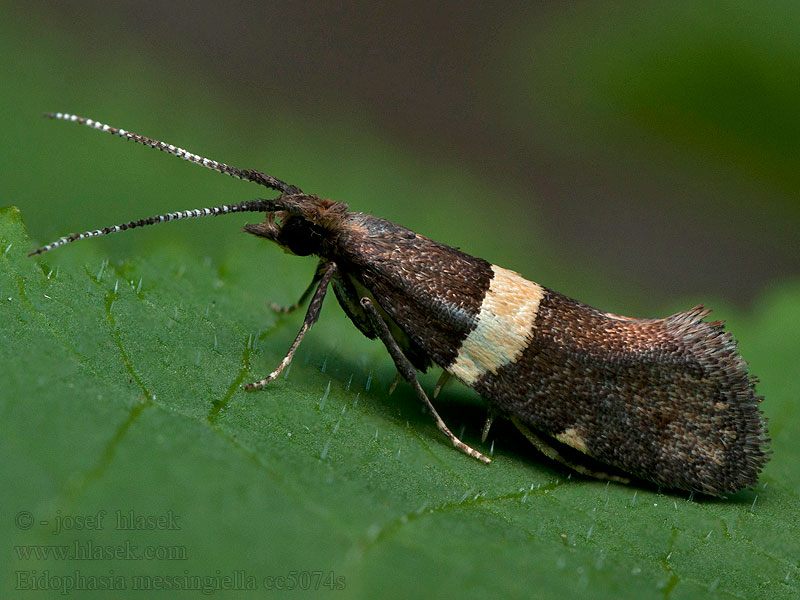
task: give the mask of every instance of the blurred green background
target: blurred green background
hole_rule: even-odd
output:
[[[22,560],[12,547],[3,549],[10,586],[21,571],[212,574],[243,569],[260,577],[317,569],[347,576],[346,594],[363,597],[387,587],[399,596],[423,588],[470,596],[496,591],[521,598],[595,589],[597,597],[615,597],[624,588],[646,597],[793,597],[798,588],[797,453],[791,414],[797,394],[800,243],[800,10],[796,3],[547,3],[498,7],[477,3],[260,4],[87,2],[76,5],[35,2],[2,5],[0,206],[18,206],[22,214],[4,213],[3,256],[1,378],[3,469],[2,516],[8,528],[18,512],[81,515],[124,508],[147,514],[180,513],[187,524],[178,541],[191,549],[190,560],[182,564]],[[767,490],[744,492],[733,502],[691,502],[649,490],[564,479],[565,473],[527,450],[512,433],[489,472],[445,447],[407,389],[385,397],[393,368],[381,348],[361,339],[332,303],[305,345],[287,383],[272,395],[243,394],[238,385],[269,372],[293,338],[301,317],[277,318],[265,308],[269,300],[292,303],[310,277],[314,266],[236,233],[247,218],[204,219],[72,245],[37,262],[25,258],[20,217],[37,245],[62,235],[168,211],[238,202],[267,191],[77,126],[41,119],[43,111],[70,111],[166,141],[238,167],[261,169],[300,187],[395,221],[604,309],[635,316],[661,316],[705,301],[730,323],[762,384],[775,454],[764,476]],[[444,396],[442,412],[479,438],[480,403],[468,390],[454,389]],[[33,532],[15,528],[13,544],[63,543],[73,538]],[[122,539],[106,528],[107,544]]]
[[[24,208],[27,222],[42,239],[83,225],[193,204],[197,194],[177,192],[198,179],[219,187],[197,200],[238,198],[259,193],[189,172],[170,190],[143,187],[171,164],[32,117],[45,109],[77,112],[194,147],[229,162],[262,168],[308,189],[348,202],[369,192],[374,200],[357,208],[375,210],[454,243],[505,258],[497,231],[511,224],[512,248],[525,243],[532,276],[579,296],[582,290],[567,272],[585,265],[585,272],[633,286],[646,307],[681,294],[705,298],[719,294],[747,306],[767,284],[796,274],[800,268],[799,117],[796,109],[800,60],[795,41],[800,19],[795,3],[769,3],[769,8],[734,2],[679,3],[664,7],[635,3],[586,3],[503,8],[463,3],[391,5],[262,5],[88,3],[75,6],[36,2],[7,6],[4,36],[4,129],[9,155],[3,163],[3,187]],[[63,184],[83,164],[102,160],[93,184],[104,190],[109,177],[121,193],[99,197],[95,186],[81,189],[85,204],[65,206]],[[486,244],[477,245],[472,231],[454,235],[436,212],[473,211],[483,209]],[[379,153],[397,153],[405,162],[392,177],[348,171],[350,159],[365,163]],[[431,182],[419,176],[430,169],[462,180],[446,196],[431,195]],[[505,201],[490,212],[468,202],[478,180]],[[46,172],[49,196],[22,194]],[[133,179],[143,186],[134,206],[122,193]],[[390,193],[402,194],[403,204],[384,208],[382,200]]]

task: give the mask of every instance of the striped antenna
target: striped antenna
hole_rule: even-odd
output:
[[[140,227],[156,224],[169,221],[227,214],[239,212],[269,212],[275,210],[275,200],[258,200],[247,201],[231,205],[223,205],[218,207],[189,210],[164,214],[92,231],[88,231],[63,237],[32,252],[28,256],[38,255],[75,241],[96,237]]]
[[[182,148],[140,135],[129,131],[104,124],[94,120],[66,113],[44,113],[44,117],[54,119],[74,122],[130,140],[168,153],[188,161],[236,178],[252,182],[291,195],[301,193],[300,189],[271,176],[256,170],[246,169],[241,169],[194,154]]]

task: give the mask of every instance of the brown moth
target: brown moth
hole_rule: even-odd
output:
[[[709,312],[701,306],[660,319],[627,318],[598,310],[525,279],[516,273],[427,238],[401,226],[367,214],[349,211],[348,205],[311,195],[260,171],[240,169],[196,155],[181,148],[75,115],[57,113],[44,116],[75,122],[152,147],[219,172],[279,191],[279,196],[217,207],[175,212],[61,238],[31,253],[37,255],[74,241],[167,221],[242,212],[264,212],[265,221],[244,226],[246,232],[273,241],[294,255],[319,257],[314,279],[295,305],[278,310],[291,311],[312,298],[300,331],[279,366],[265,378],[244,387],[251,389],[265,387],[289,365],[302,339],[317,320],[329,285],[346,314],[365,336],[382,340],[402,377],[408,381],[434,417],[437,426],[456,448],[488,464],[489,459],[457,438],[446,426],[418,381],[417,373],[435,365],[445,369],[433,397],[450,375],[478,392],[490,405],[484,439],[494,413],[511,419],[545,455],[585,474],[624,482],[627,478],[586,466],[585,457],[660,486],[720,495],[754,485],[768,457],[766,422],[759,409],[761,399],[733,338],[720,321],[704,321]],[[564,456],[562,444],[573,448],[575,459]]]

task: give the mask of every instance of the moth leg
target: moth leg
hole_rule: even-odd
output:
[[[512,416],[511,421],[539,451],[547,457],[575,471],[580,474],[599,479],[612,481],[626,484],[631,483],[629,479],[625,477],[599,471],[595,471],[581,464],[569,460],[559,453],[559,451],[517,418]]]
[[[324,274],[328,263],[321,261],[317,265],[315,273],[310,283],[300,297],[294,304],[287,306],[280,305],[274,302],[269,303],[270,308],[274,311],[283,314],[287,314],[296,310],[306,302],[317,286],[317,284]]]
[[[245,386],[245,390],[250,390],[263,387],[272,381],[290,364],[297,349],[300,343],[306,334],[318,319],[327,288],[333,275],[336,270],[336,264],[331,262],[326,265],[324,273],[321,276],[313,297],[311,301],[302,326],[297,336],[286,355],[277,368],[265,378],[259,381],[251,383]]]
[[[436,399],[441,391],[448,383],[452,379],[449,371],[443,370],[438,381],[434,388],[433,394],[433,398]],[[482,429],[481,442],[484,443],[488,436],[495,414],[495,410],[490,406],[487,411],[486,421]],[[396,385],[397,378],[391,387],[392,391]]]
[[[446,436],[455,447],[468,455],[488,464],[490,459],[467,445],[456,437],[448,428],[430,401],[418,380],[416,371],[410,361],[405,357],[396,341],[392,336],[387,325],[369,298],[364,296],[360,302],[368,316],[377,334],[386,347],[395,364],[398,371],[402,377],[412,384],[418,396],[428,408],[433,416],[438,429]]]

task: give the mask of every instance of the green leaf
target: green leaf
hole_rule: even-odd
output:
[[[775,453],[757,489],[723,500],[694,498],[574,477],[539,456],[511,428],[499,423],[492,432],[494,462],[486,467],[447,445],[407,385],[387,395],[394,370],[378,343],[364,340],[329,299],[319,324],[306,339],[288,374],[264,390],[246,394],[240,384],[263,377],[279,362],[298,329],[302,315],[276,316],[265,308],[273,291],[284,302],[299,294],[314,268],[265,252],[264,262],[239,259],[247,252],[261,252],[258,241],[240,236],[227,258],[205,258],[178,244],[153,248],[137,260],[107,262],[87,244],[79,260],[64,249],[58,257],[26,258],[32,248],[17,208],[0,210],[0,358],[4,382],[0,394],[1,500],[12,572],[6,571],[4,587],[88,585],[94,575],[125,586],[204,585],[308,586],[344,585],[351,596],[551,597],[578,593],[600,598],[633,597],[790,598],[798,594],[797,446],[798,424],[790,415],[798,392],[799,287],[786,287],[763,299],[756,316],[728,319],[762,384]],[[446,422],[478,448],[483,414],[477,397],[454,385],[438,402]],[[22,557],[53,544],[86,553],[136,548],[131,552],[185,553],[185,560],[87,560]],[[156,529],[118,530],[116,518],[129,519],[135,513]]]

